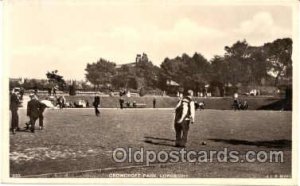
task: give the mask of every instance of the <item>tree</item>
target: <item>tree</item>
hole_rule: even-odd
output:
[[[262,79],[266,79],[268,75],[267,72],[267,60],[266,56],[263,51],[263,48],[261,47],[249,47],[248,64],[247,74],[245,74],[247,77],[248,81],[250,85],[261,85],[262,83]]]
[[[266,43],[263,47],[264,51],[267,56],[267,66],[268,70],[271,74],[275,76],[275,81],[274,83],[276,87],[280,78],[287,78],[291,80],[292,76],[292,58],[291,60],[292,53],[292,39],[288,38],[283,38],[285,39],[278,39],[274,41],[271,43]]]
[[[227,73],[228,75],[228,69],[227,65],[228,65],[225,61],[224,57],[218,56],[214,56],[214,57],[211,61],[211,72],[210,77],[211,81],[215,81],[224,84],[228,83],[228,78]]]
[[[211,65],[204,57],[204,56],[199,53],[195,53],[191,59],[190,62],[191,63],[189,66],[189,72],[192,73],[192,77],[194,86],[195,87],[194,90],[197,91],[202,91],[204,88],[205,84],[206,84],[210,81],[211,75]]]
[[[159,77],[159,85],[162,90],[165,90],[169,92],[169,93],[176,93],[176,91],[174,92],[174,89],[168,85],[167,86],[167,81],[171,81],[170,80],[174,81],[180,85],[183,86],[184,83],[186,78],[185,65],[180,57],[177,57],[173,59],[165,58],[160,67],[161,67],[161,71]]]
[[[236,84],[241,83],[245,85],[248,85],[248,79],[246,75],[249,71],[248,70],[249,63],[248,58],[249,57],[248,50],[249,46],[245,39],[244,41],[238,41],[231,46],[225,46],[225,52],[226,50],[225,56],[225,60],[228,66],[228,81],[234,85],[238,85]]]
[[[209,81],[210,71],[211,71],[209,62],[200,54],[199,53],[195,53],[192,58],[191,56],[190,58],[187,54],[183,54],[180,58],[179,56],[173,59],[166,58],[161,65],[160,84],[162,86],[166,86],[166,84],[163,85],[163,81],[171,80],[176,82],[186,90],[191,89],[195,91],[201,91],[204,87],[205,84]]]
[[[96,63],[88,64],[85,70],[88,73],[84,74],[86,75],[86,79],[90,82],[96,87],[99,88],[100,85],[103,85],[110,84],[112,80],[114,75],[116,74],[116,70],[115,68],[116,64],[112,62],[110,62],[104,59],[100,58]]]
[[[214,56],[214,57],[211,61],[211,66],[210,83],[210,87],[218,88],[220,93],[220,96],[224,96],[225,94],[225,85],[226,85],[230,82],[229,77],[230,75],[229,70],[228,61],[226,61],[224,57],[220,56]]]
[[[62,78],[64,77],[58,74],[58,70],[53,70],[55,71],[47,72],[46,74],[49,84],[50,84],[50,88],[55,88],[53,87],[58,86],[59,88],[59,89],[63,90],[65,88],[66,84],[64,79]]]
[[[69,87],[69,95],[72,96],[76,95],[76,81],[73,81],[71,85]]]
[[[21,85],[19,81],[14,81],[10,79],[9,80],[9,89],[11,90],[16,87],[20,87]]]
[[[122,68],[117,69],[117,72],[115,76],[113,77],[112,82],[113,86],[118,89],[124,88],[129,89],[137,89],[137,85],[135,73],[135,67],[130,66],[126,65],[124,65],[120,67]]]
[[[153,65],[151,61],[149,61],[147,55],[145,54],[143,54],[144,58],[143,56],[142,59],[136,63],[136,76],[139,80],[140,84],[142,85],[142,84],[147,87],[156,88],[158,83],[158,78],[160,69],[159,68],[159,67]],[[141,86],[138,87],[141,88]]]

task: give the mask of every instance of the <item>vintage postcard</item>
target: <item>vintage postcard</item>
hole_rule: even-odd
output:
[[[297,95],[299,88],[297,73],[299,58],[299,0],[227,0],[208,1],[204,0],[111,0],[2,0],[3,17],[2,80],[2,163],[2,183],[55,183],[146,184],[296,185],[298,168],[298,114]]]

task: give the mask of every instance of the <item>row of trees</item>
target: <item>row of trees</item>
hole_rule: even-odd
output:
[[[86,70],[86,79],[93,84],[96,88],[103,87],[108,87],[112,89],[126,88],[129,89],[156,89],[167,90],[169,80],[175,81],[182,87],[186,89],[192,89],[196,91],[203,91],[208,83],[212,87],[218,87],[221,89],[230,86],[260,86],[269,85],[278,86],[280,80],[286,83],[291,83],[292,75],[292,41],[289,37],[282,39],[278,39],[270,43],[266,43],[262,46],[250,46],[246,40],[242,41],[238,41],[231,46],[226,46],[224,56],[215,56],[212,60],[208,61],[202,54],[196,53],[191,57],[186,54],[171,59],[165,58],[160,67],[154,66],[147,56],[142,58],[134,63],[122,66],[118,68],[115,63],[101,58],[98,62],[87,64]]]
[[[52,70],[54,71],[48,71],[46,74],[47,79],[21,79],[10,79],[9,85],[11,89],[15,87],[21,87],[26,90],[31,90],[29,89],[36,90],[46,90],[50,93],[54,93],[56,90],[67,91],[72,95],[76,94],[76,89],[78,86],[76,85],[76,81],[70,82],[72,83],[68,83],[64,80],[63,76],[59,75],[57,70]],[[87,84],[85,88],[90,88]],[[81,87],[85,85],[81,83]]]
[[[86,72],[86,79],[94,85],[96,89],[100,88],[119,89],[124,88],[138,90],[145,88],[150,89],[154,89],[158,87],[158,79],[160,72],[160,68],[156,66],[146,57],[145,57],[133,63],[123,65],[117,68],[115,63],[106,60],[101,58],[100,60],[94,63],[88,64],[85,70]]]
[[[33,89],[46,90],[50,89],[50,90],[56,87],[61,90],[65,90],[67,87],[67,85],[64,79],[63,80],[63,76],[59,75],[57,70],[53,70],[55,71],[48,72],[46,73],[47,79],[21,79],[23,78],[12,80],[14,79],[10,79],[9,85],[11,89],[15,87],[22,87],[27,90],[29,89]]]
[[[94,90],[108,90],[119,90],[123,88],[145,92],[151,90],[165,90],[169,92],[176,92],[179,86],[185,89],[193,89],[194,91],[201,92],[207,91],[209,85],[210,92],[217,88],[221,97],[229,86],[235,88],[239,87],[272,85],[276,87],[280,84],[291,84],[292,80],[292,41],[289,37],[283,39],[279,39],[261,46],[250,46],[246,40],[237,42],[230,46],[225,46],[225,52],[223,56],[215,56],[209,62],[201,53],[196,53],[192,56],[183,54],[172,59],[165,58],[159,67],[155,66],[148,58],[146,54],[141,55],[137,55],[136,61],[133,63],[117,66],[116,63],[108,61],[102,58],[96,62],[87,64],[86,69],[86,79],[94,86]],[[46,73],[47,80],[38,81],[33,79],[24,81],[22,86],[26,89],[45,89],[50,90],[56,87],[60,89],[74,94],[78,87],[74,81],[72,84],[67,84],[61,75],[59,75],[57,69]],[[91,90],[91,87],[87,84],[82,84],[81,89]],[[14,87],[18,86],[18,82],[11,82],[10,86]],[[169,84],[170,80],[176,83],[175,87]]]

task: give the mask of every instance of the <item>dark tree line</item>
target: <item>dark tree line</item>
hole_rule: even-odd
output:
[[[282,39],[278,39],[270,43],[266,43],[262,46],[252,46],[248,44],[246,40],[242,41],[238,41],[232,45],[224,47],[225,52],[223,56],[215,56],[209,62],[201,53],[196,53],[192,56],[185,54],[171,59],[166,57],[159,67],[153,65],[145,54],[134,63],[126,65],[116,68],[116,63],[101,59],[94,63],[87,64],[86,71],[86,79],[92,83],[95,87],[104,86],[117,89],[121,88],[136,89],[154,89],[167,90],[169,79],[179,84],[179,86],[185,89],[191,89],[202,92],[209,83],[211,89],[217,87],[222,93],[225,88],[230,86],[234,87],[243,86],[262,86],[267,85],[278,86],[280,82],[291,83],[292,73],[292,40],[289,38]]]

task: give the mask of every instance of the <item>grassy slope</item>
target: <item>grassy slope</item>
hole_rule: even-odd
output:
[[[226,110],[230,110],[233,101],[232,98],[224,97],[226,98],[195,98],[196,101],[204,101],[206,105],[205,108],[210,109]],[[262,107],[263,106],[271,104],[280,100],[280,99],[276,98],[266,97],[245,97],[241,99],[247,101],[249,106],[248,110],[256,110]],[[159,108],[173,108],[176,104],[178,102],[178,98],[172,97],[156,97],[156,107]],[[119,97],[102,97],[101,100],[101,107],[106,108],[118,108],[119,106]],[[128,98],[125,98],[125,102],[128,101],[133,102],[131,101],[136,101],[137,103],[141,103],[146,104],[147,109],[152,107],[152,105],[153,97],[132,97]],[[65,100],[73,102],[80,99],[87,100],[90,104],[90,106],[92,106],[93,98],[92,96],[67,96]]]

